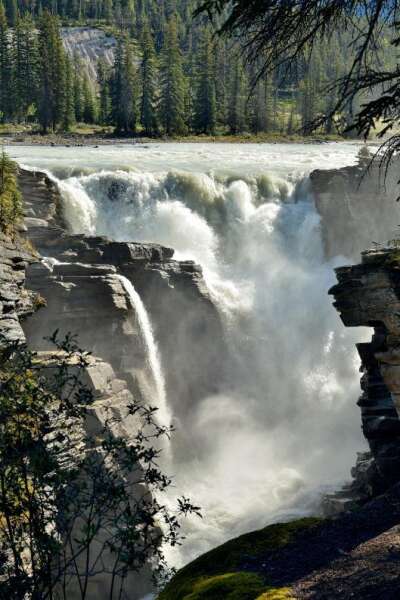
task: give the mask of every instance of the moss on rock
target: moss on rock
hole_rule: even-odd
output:
[[[279,550],[295,540],[304,530],[317,526],[322,520],[315,518],[304,518],[292,522],[275,524],[258,531],[249,533],[229,541],[205,554],[186,566],[176,574],[160,595],[158,600],[217,600],[228,598],[234,600],[282,600],[290,597],[288,589],[271,589],[263,575],[252,572],[246,573],[243,569],[246,562]],[[243,589],[249,590],[250,595],[236,595],[243,593]],[[221,586],[225,586],[229,591],[221,593]],[[244,585],[244,581],[252,582],[253,588],[248,583]]]

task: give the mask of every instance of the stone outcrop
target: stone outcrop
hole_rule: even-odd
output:
[[[29,215],[26,220],[26,235],[45,259],[27,270],[28,286],[46,298],[47,308],[33,316],[24,325],[28,340],[34,348],[48,350],[48,343],[42,338],[57,329],[63,334],[70,332],[78,334],[81,346],[111,363],[118,375],[128,380],[136,387],[145,362],[134,310],[119,277],[123,275],[130,280],[143,301],[150,316],[163,359],[170,401],[180,406],[180,413],[184,415],[183,406],[191,407],[197,399],[216,392],[224,377],[218,358],[226,349],[220,316],[210,298],[199,266],[190,261],[180,262],[173,259],[174,250],[155,244],[113,242],[104,237],[90,237],[70,234],[63,218],[61,197],[56,185],[43,173],[21,170],[20,184]]]
[[[400,479],[400,302],[400,252],[395,246],[363,252],[361,264],[336,269],[338,283],[329,291],[335,298],[334,305],[339,312],[344,324],[349,327],[360,326],[368,326],[374,329],[371,342],[357,345],[361,359],[363,376],[361,380],[362,394],[358,403],[361,409],[363,431],[370,447],[370,455],[360,457],[358,465],[354,470],[356,480],[354,485],[364,492],[364,496],[375,495],[383,491]]]
[[[31,250],[25,245],[0,233],[0,333],[6,342],[25,341],[25,336],[20,323],[21,319],[33,313],[40,300],[34,293],[25,288],[25,268],[37,260]]]
[[[97,357],[89,356],[85,358],[86,365],[83,369],[75,359],[61,352],[37,352],[36,363],[44,377],[50,384],[59,372],[61,362],[67,366],[69,377],[78,377],[80,383],[93,400],[86,406],[84,422],[71,418],[69,422],[57,423],[51,437],[55,439],[60,431],[68,436],[68,445],[61,454],[60,467],[69,467],[83,459],[86,452],[97,453],[99,464],[105,469],[114,469],[124,486],[129,475],[122,470],[119,464],[104,464],[102,458],[102,441],[116,439],[128,440],[144,426],[139,416],[131,413],[128,408],[134,401],[134,397],[126,381],[118,378],[110,364]],[[91,548],[90,557],[84,552],[77,558],[76,567],[83,582],[86,572],[92,573],[88,581],[87,598],[117,600],[122,595],[133,600],[140,600],[153,591],[150,565],[147,565],[137,572],[131,572],[122,581],[119,577],[119,571],[116,567],[116,582],[115,591],[111,593],[111,574],[116,558],[107,545],[112,533],[107,513],[100,516],[99,529]],[[66,589],[60,596],[73,600],[82,599],[78,578],[74,576],[67,578]],[[81,539],[83,522],[77,517],[73,523],[74,528],[70,538],[73,544],[74,538]],[[141,484],[132,484],[129,488],[130,495],[141,498],[145,492]],[[68,396],[68,388],[64,392]],[[104,567],[99,567],[100,562]]]
[[[367,156],[360,157],[358,165],[329,170],[315,170],[310,176],[312,189],[318,211],[321,216],[322,235],[327,258],[342,256],[358,261],[360,253],[374,243],[385,243],[390,239],[397,237],[400,220],[400,203],[395,201],[399,193],[397,184],[400,162],[400,158],[394,159],[387,173],[378,160],[371,163]]]

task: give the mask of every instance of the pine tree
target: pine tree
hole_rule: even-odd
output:
[[[82,75],[84,67],[81,59],[78,54],[75,54],[73,60],[73,93],[74,101],[75,119],[79,124],[83,119],[84,108],[83,87],[83,79]]]
[[[210,31],[207,29],[204,34],[199,55],[198,75],[197,88],[195,107],[195,128],[197,132],[211,135],[215,134],[217,109],[216,98],[215,71],[214,51]]]
[[[65,86],[66,96],[65,109],[63,123],[63,129],[66,131],[70,131],[73,126],[75,122],[75,113],[74,90],[74,73],[73,66],[71,60],[67,58],[66,62],[65,73]]]
[[[133,47],[131,42],[125,37],[121,37],[117,48],[114,69],[114,76],[112,82],[112,112],[117,133],[135,133],[137,125],[138,115],[137,106],[138,98],[137,94],[138,90],[138,79],[133,54]]]
[[[165,39],[162,53],[161,68],[161,119],[165,132],[169,135],[184,135],[187,131],[187,127],[185,121],[185,81],[182,63],[182,56],[178,41],[177,28],[177,24],[175,19],[171,19],[167,24]]]
[[[65,67],[66,59],[61,40],[58,17],[50,14],[49,12],[45,11],[40,21],[39,30],[40,68],[39,111],[39,118],[44,134],[50,128],[54,130],[63,123],[65,112],[66,101],[65,78]]]
[[[158,71],[157,58],[155,53],[154,44],[150,29],[147,21],[144,26],[141,46],[142,50],[141,72],[142,90],[140,112],[140,119],[145,135],[150,136],[157,134],[159,129],[158,122]]]
[[[231,78],[230,100],[229,113],[229,126],[232,134],[237,134],[244,131],[245,127],[245,112],[246,108],[245,95],[245,83],[243,66],[239,57],[237,57]]]
[[[7,21],[4,5],[0,0],[0,119],[3,123],[10,115],[10,110],[11,108],[10,101],[11,68],[11,55],[9,31]]]
[[[83,88],[82,86],[83,94],[83,119],[85,123],[92,124],[96,122],[97,112],[96,103],[92,86],[91,82],[87,74],[85,72],[83,79]]]
[[[18,5],[17,0],[7,0],[7,16],[8,22],[11,27],[15,27],[17,23],[19,11],[18,10]]]
[[[13,101],[15,114],[18,121],[22,121],[26,119],[37,99],[39,80],[39,57],[35,27],[31,16],[27,15],[22,18],[18,19],[14,32],[12,48],[12,55],[13,75],[12,73],[14,97]]]
[[[110,78],[107,66],[103,60],[99,60],[97,72],[98,81],[99,89],[99,123],[105,125],[109,124],[110,121],[111,111]]]

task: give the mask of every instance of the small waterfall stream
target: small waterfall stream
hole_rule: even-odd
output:
[[[165,383],[158,347],[154,337],[153,331],[149,316],[141,298],[130,281],[125,276],[117,275],[130,299],[132,306],[135,310],[145,350],[147,365],[148,369],[154,388],[154,392],[151,397],[146,399],[148,403],[159,408],[156,417],[160,425],[169,426],[171,420],[171,416],[168,409],[166,396]]]

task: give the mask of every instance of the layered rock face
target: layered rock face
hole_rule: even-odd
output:
[[[131,413],[127,407],[135,401],[127,382],[117,377],[110,364],[97,357],[85,357],[86,365],[84,369],[77,367],[76,361],[62,352],[37,352],[36,362],[41,368],[41,374],[50,382],[58,374],[61,361],[65,361],[70,376],[79,377],[80,383],[91,396],[93,401],[87,406],[84,422],[71,418],[69,422],[56,423],[52,435],[56,437],[60,430],[68,435],[68,444],[61,457],[60,467],[70,466],[83,458],[86,452],[96,453],[102,468],[112,469],[121,480],[122,486],[129,475],[123,471],[120,465],[107,460],[107,468],[102,458],[102,442],[112,439],[129,440],[133,434],[143,427],[139,416]],[[61,590],[59,596],[71,600],[78,600],[82,598],[81,587],[87,573],[92,573],[88,579],[87,598],[95,600],[106,598],[112,600],[123,597],[133,600],[140,600],[153,591],[150,565],[146,565],[138,572],[132,572],[121,578],[115,555],[107,545],[113,532],[109,522],[110,516],[106,513],[99,515],[98,528],[94,540],[91,544],[90,553],[80,552],[76,546],[76,570],[79,574],[79,579],[75,572],[66,578],[65,589]],[[84,522],[80,516],[70,521],[73,528],[69,538],[73,547],[76,539],[81,539]],[[145,492],[142,485],[133,483],[129,488],[131,495],[140,498]],[[115,573],[115,590],[112,592],[112,572]],[[94,483],[89,479],[89,490]],[[95,475],[100,476],[96,470]]]
[[[21,342],[25,341],[25,336],[20,323],[21,319],[33,313],[40,300],[33,292],[25,288],[25,268],[37,260],[32,252],[25,246],[19,242],[11,239],[3,234],[0,234],[0,333],[6,343],[19,341]]]
[[[371,164],[368,158],[361,158],[358,165],[332,170],[315,170],[310,176],[316,207],[321,217],[322,234],[327,258],[342,256],[358,261],[360,253],[374,243],[385,243],[398,235],[398,226],[400,222],[400,203],[395,201],[399,193],[397,182],[400,168],[400,158],[394,158],[388,171],[377,160]]]
[[[70,332],[78,334],[81,346],[111,363],[117,374],[130,381],[130,385],[137,388],[146,360],[134,308],[120,278],[124,276],[131,281],[149,313],[164,363],[167,387],[172,405],[180,406],[180,414],[184,415],[183,407],[190,407],[197,399],[217,392],[224,376],[219,367],[218,357],[226,351],[221,318],[210,298],[203,279],[201,268],[192,262],[180,262],[173,260],[173,250],[156,244],[142,244],[113,242],[103,237],[89,237],[69,234],[62,215],[62,201],[56,185],[45,174],[21,171],[20,184],[29,211],[26,234],[45,259],[41,264],[33,265],[27,273],[29,287],[46,298],[47,308],[28,320],[24,327],[29,341],[33,347],[43,350],[48,349],[48,342],[42,338],[59,328],[61,335]]]
[[[356,478],[355,486],[367,496],[380,493],[399,480],[400,466],[400,262],[400,252],[396,247],[371,250],[363,253],[361,264],[336,269],[338,284],[329,291],[335,298],[335,305],[346,327],[367,326],[374,328],[374,334],[370,343],[359,344],[358,349],[362,362],[363,375],[361,381],[362,393],[359,402],[361,408],[363,430],[371,451],[370,456],[361,456],[358,467],[353,471]]]

